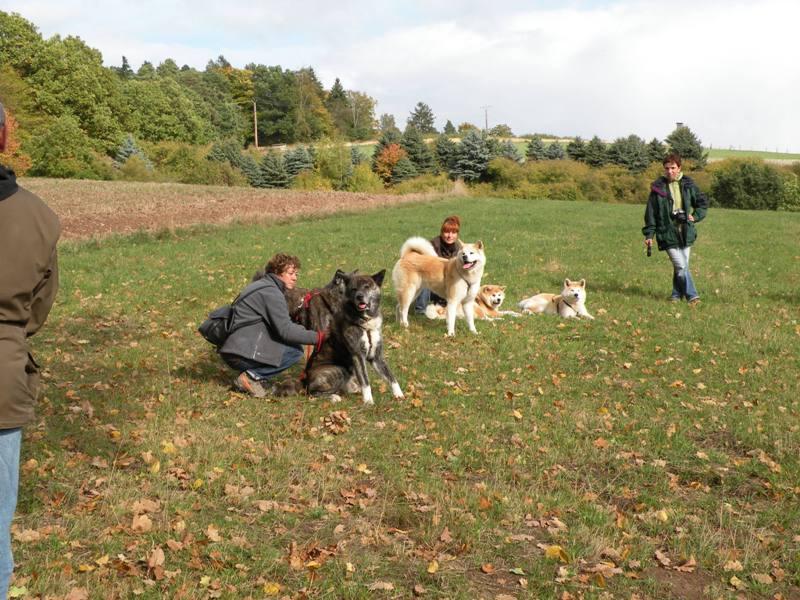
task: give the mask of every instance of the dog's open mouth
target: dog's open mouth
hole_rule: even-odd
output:
[[[464,262],[463,265],[464,269],[468,270],[475,266],[476,262],[477,261],[472,261],[474,262]]]
[[[356,304],[359,311],[363,311],[367,310],[368,306],[368,304],[363,302],[360,302]]]

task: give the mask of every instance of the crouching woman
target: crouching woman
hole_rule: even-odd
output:
[[[291,321],[284,292],[295,288],[300,268],[300,260],[295,256],[279,253],[272,257],[266,266],[264,274],[246,287],[240,295],[240,300],[233,304],[232,332],[219,350],[220,355],[225,363],[239,373],[234,382],[234,388],[257,397],[264,397],[266,393],[263,383],[298,362],[303,356],[302,344],[320,347],[325,335],[322,331],[309,330]]]

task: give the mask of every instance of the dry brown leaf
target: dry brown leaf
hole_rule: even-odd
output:
[[[444,543],[448,544],[453,542],[453,539],[451,534],[449,530],[449,528],[445,527],[441,534],[440,533],[439,540],[443,543]]]
[[[437,573],[439,569],[439,565],[438,561],[434,559],[429,563],[427,567],[427,571],[429,574],[433,574]]]
[[[773,579],[770,575],[761,573],[753,573],[751,576],[753,580],[761,584],[765,585],[769,585],[773,584]]]
[[[496,571],[495,570],[494,566],[490,563],[486,563],[482,565],[481,566],[480,570],[485,574],[492,574]]]
[[[659,563],[664,567],[671,567],[671,561],[669,557],[664,553],[660,550],[655,550],[655,556]]]
[[[73,588],[64,596],[64,600],[88,600],[89,596],[87,588],[77,587],[78,588]]]
[[[22,543],[26,543],[38,541],[43,537],[37,530],[28,529],[24,529],[18,532],[14,532],[13,536],[16,541]]]
[[[153,524],[150,518],[144,514],[139,515],[134,515],[131,525],[131,531],[138,533],[145,533],[151,531],[153,527]]]
[[[690,558],[679,565],[672,567],[676,571],[689,573],[696,571],[697,564],[694,556],[690,556]]]
[[[147,564],[151,569],[165,565],[165,552],[159,547],[155,547],[148,558]]]
[[[375,581],[367,586],[367,589],[371,591],[391,591],[395,589],[393,584],[391,582]]]
[[[723,570],[727,572],[728,571],[739,572],[743,571],[743,567],[741,563],[737,560],[733,560],[726,562],[723,566]]]
[[[739,590],[743,590],[747,588],[746,584],[736,576],[732,576],[729,581],[729,583],[734,589]]]
[[[205,532],[206,537],[212,542],[218,542],[222,541],[222,537],[220,536],[218,528],[211,523],[207,528]]]

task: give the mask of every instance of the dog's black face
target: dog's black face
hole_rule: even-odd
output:
[[[378,317],[380,312],[381,286],[383,282],[385,274],[385,269],[371,276],[360,275],[355,272],[349,275],[344,275],[345,279],[345,296],[347,300],[348,309],[354,311],[362,317],[360,318],[368,319]]]

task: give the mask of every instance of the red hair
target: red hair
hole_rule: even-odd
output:
[[[455,215],[451,215],[446,218],[443,222],[441,227],[440,234],[447,232],[452,232],[459,233],[460,229],[460,218]]]

